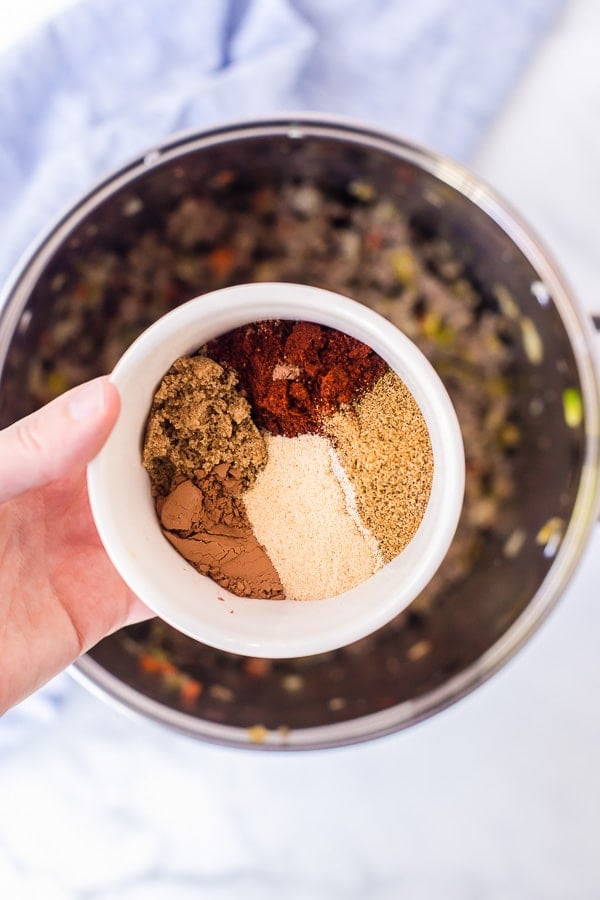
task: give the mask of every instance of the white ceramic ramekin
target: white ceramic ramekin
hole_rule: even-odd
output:
[[[203,643],[238,654],[272,658],[285,658],[310,655],[342,647],[378,629],[408,606],[430,580],[444,558],[454,534],[462,506],[465,472],[461,432],[451,401],[435,370],[415,345],[392,324],[363,305],[331,292],[298,284],[260,283],[228,287],[193,299],[157,321],[130,346],[110,376],[121,394],[121,413],[104,448],[88,467],[88,486],[93,515],[101,539],[115,567],[132,590],[166,622]],[[304,320],[330,326],[357,338],[373,348],[404,381],[420,407],[428,425],[434,457],[434,474],[429,504],[415,536],[398,557],[358,587],[335,597],[310,601],[276,601],[237,597],[200,574],[172,548],[161,532],[150,491],[149,478],[141,463],[141,449],[147,419],[156,387],[177,356],[192,353],[208,341],[242,324],[265,319]]]

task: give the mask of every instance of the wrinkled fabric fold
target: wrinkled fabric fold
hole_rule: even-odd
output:
[[[216,4],[189,0],[167,5],[162,0],[87,0],[58,18],[0,60],[0,192],[4,200],[0,212],[0,278],[5,275],[32,238],[73,198],[107,170],[175,131],[240,117],[251,117],[289,109],[306,109],[340,113],[378,124],[461,159],[467,159],[534,48],[560,8],[564,0],[398,0],[225,0]]]

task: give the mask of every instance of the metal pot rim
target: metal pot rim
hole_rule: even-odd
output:
[[[374,127],[354,122],[344,117],[303,113],[288,113],[257,120],[244,120],[223,123],[201,132],[189,131],[171,137],[155,148],[115,169],[60,216],[52,227],[24,254],[0,295],[0,359],[1,363],[32,286],[65,236],[99,203],[155,166],[212,145],[261,136],[287,135],[292,140],[309,135],[347,141],[389,153],[413,164],[459,192],[495,222],[527,258],[552,297],[560,313],[577,362],[585,410],[585,452],[581,479],[573,513],[554,563],[525,610],[513,624],[478,660],[436,689],[418,698],[376,713],[338,723],[293,731],[286,735],[271,731],[261,743],[253,743],[246,729],[212,723],[162,705],[120,681],[87,655],[79,659],[70,670],[75,678],[97,694],[116,703],[121,708],[169,726],[190,736],[235,747],[259,747],[263,749],[314,749],[346,745],[389,734],[419,722],[459,700],[493,675],[528,639],[554,607],[576,567],[600,508],[600,407],[599,380],[589,324],[573,300],[563,278],[541,241],[501,197],[477,176],[459,164],[431,150]]]

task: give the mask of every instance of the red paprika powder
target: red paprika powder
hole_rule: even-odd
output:
[[[387,370],[387,364],[370,347],[350,336],[331,328],[314,323],[268,320],[239,327],[212,341],[205,348],[206,355],[223,365],[234,369],[239,377],[239,382],[253,408],[253,417],[257,425],[276,435],[291,437],[307,433],[319,433],[321,419],[368,390]]]

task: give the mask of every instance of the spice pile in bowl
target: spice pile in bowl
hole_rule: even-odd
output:
[[[339,595],[357,586],[397,556],[415,535],[427,507],[433,476],[433,455],[427,426],[418,405],[398,375],[367,345],[344,333],[316,323],[269,320],[243,325],[201,347],[195,355],[177,359],[163,378],[155,394],[147,424],[143,452],[160,525],[167,540],[196,569],[236,595],[268,599],[312,600]]]

